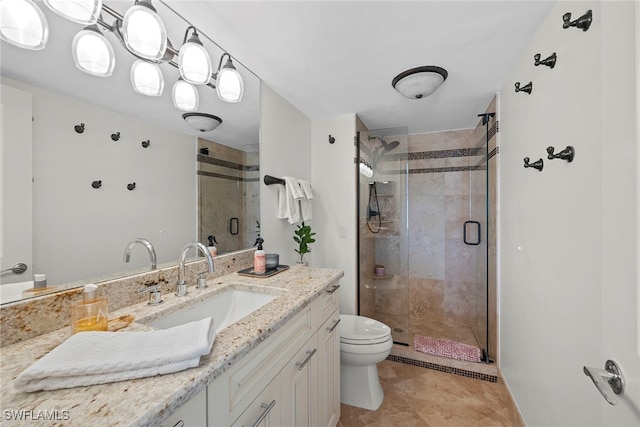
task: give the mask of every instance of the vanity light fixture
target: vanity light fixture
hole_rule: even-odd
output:
[[[210,57],[199,38],[195,27],[189,26],[185,32],[183,43],[178,56],[178,64],[181,77],[187,82],[193,84],[200,85],[209,83],[212,73],[212,67]],[[191,37],[187,39],[189,30],[193,30]]]
[[[241,76],[232,63],[231,56],[225,52],[220,59],[218,70],[216,76],[216,90],[219,98],[224,101],[232,103],[240,102],[242,98],[244,89],[243,80]],[[222,63],[225,56],[227,56],[227,61],[223,67],[221,68]]]
[[[73,58],[78,69],[89,74],[100,77],[106,77],[111,76],[115,66],[115,55],[111,45],[100,31],[96,24],[85,27],[82,31],[77,33],[72,42],[72,52]]]
[[[182,116],[185,121],[192,127],[202,132],[208,132],[213,130],[219,126],[223,120],[216,116],[210,114],[197,112],[192,112],[190,113],[184,113]]]
[[[139,57],[153,61],[159,61],[164,57],[167,46],[167,36],[164,24],[158,15],[150,0],[136,0],[135,4],[127,10],[122,21],[122,34],[126,48]]]
[[[45,5],[55,13],[70,21],[81,24],[90,25],[97,23],[102,7],[102,0],[44,0]]]
[[[0,3],[0,39],[18,47],[30,50],[40,50],[44,48],[47,42],[48,36],[48,24],[44,15],[38,6],[32,0],[2,0]]]
[[[407,70],[397,75],[392,81],[392,85],[394,89],[407,98],[412,99],[420,99],[428,96],[434,92],[448,77],[448,72],[443,68],[436,66],[423,66]]]
[[[140,60],[135,61],[131,68],[131,81],[135,91],[141,94],[149,96],[161,96],[164,88],[164,77],[158,65],[139,59]]]
[[[199,95],[196,87],[190,83],[180,78],[179,78],[174,85],[172,89],[172,98],[175,108],[185,111],[193,111],[197,110],[199,103]]]
[[[359,160],[359,170],[361,174],[370,179],[373,175],[373,170],[370,164],[362,159],[361,157]]]

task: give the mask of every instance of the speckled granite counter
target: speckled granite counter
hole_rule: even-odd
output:
[[[275,300],[217,334],[211,354],[203,357],[199,367],[171,374],[108,384],[31,393],[17,393],[12,386],[15,378],[25,369],[65,340],[71,334],[68,327],[17,343],[0,349],[1,361],[1,403],[0,425],[108,426],[142,426],[157,425],[185,402],[208,385],[322,293],[324,289],[338,281],[344,274],[338,270],[295,267],[269,278],[250,278],[233,273],[209,280],[207,289],[199,291],[190,285],[188,297],[179,298],[171,294],[163,294],[164,304],[154,307],[141,303],[123,308],[110,314],[110,319],[120,319],[109,324],[130,331],[152,329],[142,324],[185,306],[194,304],[230,287],[241,289],[258,288],[263,292],[279,295]],[[27,420],[15,420],[18,414],[26,416]],[[33,421],[38,417],[45,418],[49,421]]]

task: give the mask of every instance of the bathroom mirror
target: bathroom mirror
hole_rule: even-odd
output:
[[[18,246],[30,247],[34,259],[23,275],[2,274],[0,284],[31,280],[34,273],[48,274],[48,284],[61,290],[150,270],[150,260],[145,247],[137,244],[132,250],[130,264],[122,262],[126,244],[142,236],[155,246],[159,267],[175,264],[184,243],[195,241],[208,245],[208,236],[215,235],[219,254],[252,246],[259,209],[258,157],[259,111],[259,79],[234,58],[234,63],[244,80],[244,95],[241,102],[233,104],[220,101],[212,87],[199,86],[200,105],[197,111],[222,118],[222,124],[208,133],[189,126],[182,118],[183,112],[173,106],[171,91],[179,76],[178,70],[167,63],[159,65],[165,80],[162,97],[147,97],[134,92],[130,80],[130,69],[135,60],[109,31],[102,31],[115,51],[116,65],[112,76],[104,78],[89,75],[78,70],[71,54],[72,39],[84,27],[65,20],[37,1],[48,22],[50,35],[47,45],[42,51],[27,51],[0,41],[0,83],[33,96],[33,143],[31,157],[2,158],[2,166],[22,163],[33,170],[33,196],[19,196],[24,204],[10,206],[19,214],[3,216],[1,269],[9,269],[22,259],[12,259],[7,241],[16,217],[31,224],[30,237],[18,236]],[[165,24],[169,40],[176,49],[180,48],[187,23],[158,1],[154,5]],[[216,68],[223,51],[200,31],[200,37]],[[9,93],[1,94],[4,126],[10,119]],[[9,167],[1,171],[6,197],[15,184],[6,180]],[[129,3],[114,2],[109,5],[123,15]],[[43,112],[43,104],[51,107]],[[32,210],[33,218],[26,218]]]

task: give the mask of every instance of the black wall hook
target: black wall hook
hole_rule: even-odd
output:
[[[118,141],[120,138],[120,132],[116,132],[116,133],[111,134],[111,139],[114,141]]]
[[[99,189],[102,185],[102,181],[100,180],[95,180],[97,181],[93,181],[91,185],[93,189]]]
[[[554,150],[555,150],[553,146],[549,146],[546,150],[547,150],[549,160],[558,159],[566,160],[568,162],[572,162],[574,158],[575,154],[575,150],[572,146],[568,146],[563,150],[558,153],[554,154]]]
[[[540,53],[534,55],[534,65],[536,66],[541,65],[545,65],[553,69],[556,63],[557,57],[556,53],[554,52],[553,54],[546,58],[542,60],[540,60],[541,54],[538,54]]]
[[[539,170],[537,171],[542,171],[543,169],[544,164],[542,159],[539,159],[538,161],[531,163],[528,162],[530,161],[529,157],[525,157],[524,160],[524,167],[527,168],[531,168],[529,167]]]
[[[151,143],[149,139],[148,140],[142,141],[142,143],[141,144],[143,148],[147,148],[149,147]]]
[[[515,92],[524,92],[528,94],[531,94],[533,86],[531,81],[526,85],[521,87],[520,84],[520,82],[516,82],[515,85]]]
[[[80,134],[84,132],[85,128],[85,124],[84,123],[80,123],[82,124],[76,125],[74,126],[74,130],[78,133]]]
[[[575,27],[581,29],[586,32],[589,28],[592,22],[592,10],[588,10],[584,15],[573,21],[571,21],[571,13],[565,13],[563,16],[563,28],[566,29],[570,27]]]
[[[136,184],[134,181],[133,183],[129,183],[127,186],[127,189],[130,191],[134,190],[136,188]]]
[[[335,137],[334,137],[329,134],[328,139],[328,140],[330,144],[334,144],[335,142]]]

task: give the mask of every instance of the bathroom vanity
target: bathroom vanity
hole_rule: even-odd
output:
[[[59,416],[51,425],[115,425],[208,426],[255,425],[336,426],[340,413],[339,299],[339,280],[344,273],[338,270],[295,267],[269,278],[251,278],[232,273],[208,281],[206,290],[196,290],[192,285],[186,298],[163,294],[164,303],[153,307],[140,302],[109,314],[110,319],[134,318],[122,331],[151,331],[153,322],[231,289],[272,294],[276,298],[241,319],[218,332],[211,353],[202,357],[199,367],[171,374],[93,386],[28,393],[15,392],[12,383],[17,375],[68,337],[70,333],[68,327],[1,348],[2,413],[3,425],[32,425],[34,418],[21,421],[16,420],[19,411],[30,411],[31,416],[40,415]]]

